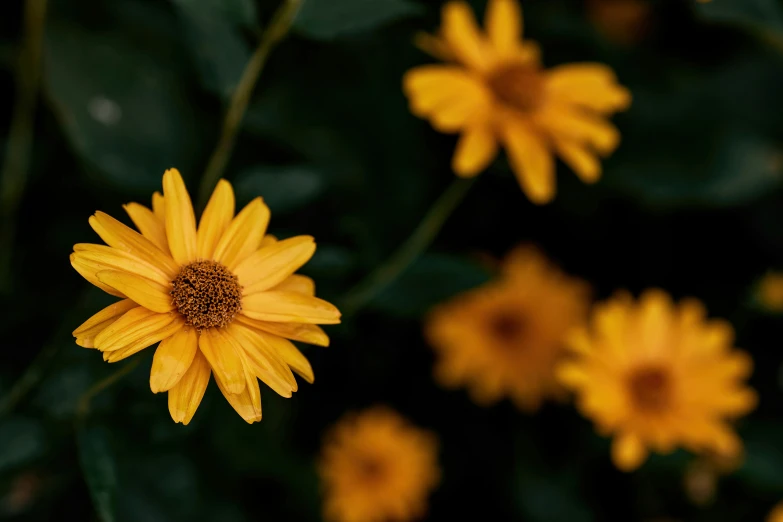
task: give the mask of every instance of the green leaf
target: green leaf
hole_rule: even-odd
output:
[[[776,33],[778,38],[783,36],[783,9],[777,0],[714,0],[710,2],[695,4],[695,8],[698,16],[705,20],[742,26],[754,32],[769,33]]]
[[[119,0],[111,7],[133,10],[135,17],[152,19],[156,23],[147,28],[150,34],[138,34],[142,31],[132,18],[99,16],[99,22],[63,17],[54,17],[47,27],[46,55],[44,75],[45,91],[73,147],[89,165],[93,166],[113,184],[142,193],[158,188],[163,170],[176,166],[186,173],[194,170],[199,158],[192,152],[199,149],[197,130],[201,119],[197,111],[199,104],[188,97],[188,84],[182,68],[187,62],[176,45],[161,33],[169,15],[156,5],[134,4]]]
[[[776,421],[749,421],[741,434],[744,442],[745,454],[743,465],[734,475],[755,491],[765,491],[776,493],[783,490],[783,455],[779,452],[780,441],[783,436],[783,423]]]
[[[422,9],[417,5],[405,0],[305,0],[294,21],[293,28],[298,32],[311,38],[327,40],[350,34],[369,30],[388,23],[420,13]]]
[[[324,185],[322,174],[313,167],[302,165],[292,166],[257,166],[246,170],[239,174],[235,182],[235,188],[239,197],[248,200],[261,195],[273,213],[282,213],[298,209],[303,207],[318,197],[322,191]]]
[[[24,464],[36,458],[42,454],[45,448],[45,435],[42,426],[37,422],[31,419],[12,417],[0,422],[0,473]]]
[[[397,315],[413,317],[427,313],[431,307],[450,298],[459,293],[476,287],[488,281],[490,277],[489,272],[477,264],[462,258],[443,254],[426,254],[420,258],[401,274],[398,279],[380,293],[368,306]]]
[[[251,0],[172,0],[172,2],[182,9],[192,13],[197,14],[231,23],[253,26],[256,24],[257,14],[255,3]]]
[[[105,429],[99,426],[86,426],[78,428],[77,441],[81,466],[97,513],[102,522],[115,522],[115,501],[117,490],[116,466],[112,450],[109,441],[109,434]]]

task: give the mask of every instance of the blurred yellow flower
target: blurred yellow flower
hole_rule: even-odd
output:
[[[568,341],[576,358],[563,364],[557,371],[561,381],[576,392],[578,407],[583,415],[593,420],[599,433],[613,436],[612,457],[616,466],[624,471],[633,470],[642,464],[650,450],[667,453],[679,445],[698,453],[713,452],[726,457],[737,456],[742,450],[742,443],[727,421],[753,410],[757,400],[755,392],[743,383],[752,370],[752,361],[748,354],[732,349],[733,329],[727,321],[707,320],[705,308],[695,299],[685,299],[676,306],[664,291],[648,289],[636,303],[628,294],[622,292],[606,302],[595,306],[589,326],[573,332]]]
[[[437,463],[437,440],[433,434],[412,425],[395,412],[387,408],[377,406],[357,414],[348,414],[335,425],[326,436],[319,468],[324,496],[324,519],[335,522],[379,522],[392,521],[403,522],[421,518],[426,512],[428,496],[440,481],[440,472]]]
[[[584,321],[588,310],[589,288],[585,283],[564,274],[533,247],[523,246],[512,250],[504,259],[500,276],[486,285],[467,292],[436,308],[428,319],[425,330],[430,343],[436,351],[435,378],[444,387],[467,387],[474,401],[480,404],[488,404],[507,396],[521,409],[531,411],[538,408],[542,400],[563,395],[564,390],[556,381],[554,370],[565,351],[564,339],[568,329]]]
[[[403,85],[413,114],[427,119],[441,132],[462,133],[451,165],[458,176],[471,177],[485,169],[496,156],[499,144],[504,145],[511,166],[530,201],[541,204],[551,201],[555,194],[555,153],[567,163],[583,181],[590,183],[600,178],[601,168],[597,155],[608,155],[618,146],[620,133],[605,117],[630,106],[631,96],[628,90],[618,84],[612,70],[605,65],[590,63],[562,65],[545,71],[541,68],[539,48],[536,44],[522,40],[522,14],[516,0],[490,0],[486,15],[486,36],[479,30],[470,7],[463,1],[452,1],[443,6],[441,34],[434,36],[424,35],[419,38],[420,47],[449,64],[417,66],[405,74]]]
[[[777,504],[769,514],[765,522],[783,522],[783,501],[782,503]]]
[[[188,425],[200,403],[212,374],[225,398],[249,424],[262,419],[258,378],[282,396],[289,397],[298,389],[292,370],[311,383],[314,378],[310,363],[288,339],[326,346],[329,338],[316,324],[339,324],[340,312],[328,302],[315,298],[313,280],[293,273],[309,260],[316,248],[312,236],[299,236],[281,241],[265,234],[271,213],[260,197],[253,200],[234,217],[235,197],[230,183],[220,180],[197,226],[191,201],[179,171],[171,169],[163,175],[163,195],[153,194],[153,210],[133,202],[124,207],[141,234],[100,211],[89,219],[90,225],[107,245],[76,244],[70,258],[72,266],[89,282],[121,300],[95,314],[72,333],[80,346],[99,349],[108,362],[117,362],[157,342],[149,380],[152,392],[168,392],[169,411],[174,421]]]
[[[778,313],[783,312],[783,273],[775,272],[769,272],[759,281],[756,292],[757,299],[761,306],[768,311]]]
[[[588,0],[586,4],[587,15],[593,25],[602,36],[615,44],[627,46],[635,44],[645,37],[649,27],[652,10],[652,6],[648,0]]]

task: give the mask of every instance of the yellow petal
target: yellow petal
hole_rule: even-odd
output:
[[[477,70],[485,70],[492,65],[490,50],[476,23],[474,15],[469,5],[461,0],[447,2],[442,9],[442,24],[441,29],[444,39],[453,51],[457,59],[466,65]]]
[[[274,235],[268,234],[266,235],[265,235],[261,242],[259,246],[259,248],[263,248],[267,246],[270,246],[276,243],[278,240]]]
[[[148,239],[164,252],[169,253],[169,248],[165,228],[165,223],[159,219],[151,210],[144,206],[137,203],[130,203],[123,206],[133,222],[144,237]]]
[[[150,374],[150,388],[153,393],[170,390],[176,385],[191,365],[198,349],[199,340],[197,330],[185,326],[173,335],[163,340],[155,351]]]
[[[283,281],[272,288],[274,290],[296,292],[311,296],[315,296],[315,284],[312,278],[301,275],[295,274],[290,276]]]
[[[294,377],[284,359],[277,352],[273,351],[263,337],[263,333],[237,324],[232,324],[227,329],[230,337],[235,341],[237,349],[243,354],[243,360],[252,373],[266,384],[274,391],[284,397],[291,397],[293,392],[298,388]]]
[[[149,240],[105,213],[97,211],[89,220],[90,225],[106,244],[112,247],[136,256],[140,258],[149,264],[158,268],[162,271],[172,280],[179,271],[179,267],[171,257],[157,247]]]
[[[281,283],[294,273],[310,259],[315,251],[316,247],[312,236],[298,236],[275,243],[271,246],[259,249],[239,264],[233,272],[237,277],[245,295],[266,290]]]
[[[593,63],[577,63],[557,66],[545,71],[545,89],[549,95],[556,96],[560,101],[571,104],[579,105],[585,108],[606,114],[627,109],[631,102],[631,95],[628,89],[616,83],[616,77],[612,69],[605,65]]]
[[[600,178],[601,172],[601,164],[597,157],[585,147],[576,142],[569,140],[554,138],[553,142],[558,155],[562,158],[564,162],[570,166],[581,180],[586,183],[594,183]]]
[[[248,368],[244,371],[246,380],[243,388],[241,392],[237,394],[230,393],[221,383],[220,379],[216,379],[219,389],[235,411],[248,423],[252,424],[261,420],[262,416],[260,392],[258,381],[250,372]]]
[[[241,393],[245,386],[245,375],[243,362],[241,356],[234,347],[233,343],[225,339],[219,330],[215,328],[209,328],[201,333],[199,340],[199,348],[209,362],[217,380],[225,390],[233,394]]]
[[[492,95],[482,80],[468,71],[455,66],[443,65],[425,65],[408,70],[403,79],[403,88],[409,99],[411,112],[419,117],[428,118],[436,129],[442,132],[457,132],[467,127],[485,123],[492,113]]]
[[[165,227],[172,258],[182,266],[195,260],[197,256],[197,241],[195,217],[190,197],[180,173],[177,169],[169,169],[163,175],[163,190],[165,201]]]
[[[270,348],[280,355],[285,362],[292,370],[303,378],[309,383],[314,383],[314,376],[312,368],[309,362],[303,354],[289,341],[278,336],[261,333],[262,337]]]
[[[250,318],[240,314],[234,319],[239,323],[288,339],[326,347],[329,346],[329,338],[321,328],[316,325],[303,323],[284,323],[261,321]]]
[[[486,125],[474,125],[464,129],[457,146],[452,163],[452,168],[457,175],[463,177],[473,177],[486,168],[497,155],[497,141],[490,127]]]
[[[522,13],[517,0],[490,0],[485,16],[485,24],[489,38],[495,49],[501,56],[506,57],[512,56],[517,47],[522,37],[522,28],[523,22]]]
[[[74,246],[74,255],[76,260],[96,273],[105,270],[116,270],[131,273],[154,281],[164,285],[168,284],[170,281],[164,273],[156,267],[131,254],[104,245],[78,244]]]
[[[221,179],[212,194],[199,223],[197,234],[197,254],[200,259],[211,259],[218,243],[224,233],[228,228],[234,216],[235,208],[235,199],[232,187],[228,181]]]
[[[153,192],[152,201],[152,206],[153,212],[157,218],[165,228],[165,201],[163,195],[159,192]]]
[[[174,314],[160,314],[138,306],[128,311],[108,327],[95,337],[95,343],[97,348],[102,351],[111,351],[119,349],[138,340],[153,336],[163,329],[170,325],[179,317]]]
[[[126,312],[139,306],[129,299],[124,299],[108,306],[95,314],[73,331],[73,336],[77,338],[77,344],[86,348],[95,348],[94,338],[101,332]]]
[[[175,334],[183,327],[185,323],[183,318],[179,316],[173,316],[173,320],[167,325],[156,331],[139,338],[117,349],[107,350],[103,352],[103,357],[106,362],[113,363],[122,360],[142,350]]]
[[[168,404],[171,417],[175,422],[187,425],[191,420],[201,402],[210,379],[211,372],[210,367],[205,357],[197,351],[189,368],[175,386],[168,391]]]
[[[135,302],[144,307],[155,312],[162,313],[172,311],[174,307],[170,292],[170,285],[164,285],[146,278],[126,272],[115,270],[105,270],[97,273],[97,277],[103,283],[123,293]]]
[[[528,124],[515,120],[508,120],[503,127],[505,144],[510,165],[516,176],[523,190],[532,203],[543,204],[552,200],[555,194],[555,168],[552,154],[545,142]]]
[[[631,434],[621,434],[613,440],[611,449],[613,462],[621,471],[632,471],[639,467],[647,457],[647,450],[638,436]]]
[[[215,248],[214,259],[232,270],[247,257],[258,249],[268,226],[270,215],[270,211],[261,198],[255,198],[235,217]]]
[[[417,33],[414,37],[414,45],[424,52],[441,61],[446,62],[450,62],[456,60],[453,53],[446,42],[441,37],[432,35],[425,33]]]
[[[103,283],[98,279],[94,264],[86,262],[83,258],[80,260],[76,258],[76,254],[72,253],[69,258],[72,266],[76,271],[90,283],[111,295],[122,298],[126,297],[123,293]]]
[[[264,321],[324,324],[338,324],[340,320],[340,312],[335,306],[321,299],[292,292],[274,291],[266,291],[243,297],[243,314],[251,318]]]
[[[537,115],[536,120],[540,126],[546,130],[552,136],[584,143],[592,147],[601,154],[606,155],[615,150],[619,144],[620,134],[614,126],[603,118],[584,111],[577,110],[561,105],[551,103],[546,105]]]

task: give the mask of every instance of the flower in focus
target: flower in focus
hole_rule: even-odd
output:
[[[760,305],[767,311],[777,313],[783,313],[783,274],[776,272],[768,272],[758,283],[756,291],[756,298]]]
[[[191,201],[179,172],[172,168],[163,175],[163,194],[154,193],[152,210],[134,202],[124,207],[141,234],[99,211],[88,222],[106,244],[76,244],[70,258],[72,266],[92,284],[121,299],[92,316],[72,333],[80,346],[99,349],[107,362],[120,361],[159,341],[152,363],[150,386],[154,393],[167,392],[170,413],[175,422],[189,423],[200,403],[212,374],[225,398],[248,423],[261,420],[259,378],[281,396],[289,397],[298,389],[292,370],[310,383],[314,378],[310,364],[290,340],[325,346],[330,340],[316,324],[339,324],[340,312],[332,305],[315,297],[313,280],[293,273],[313,256],[316,247],[311,236],[299,236],[281,241],[265,234],[271,213],[260,197],[253,200],[236,215],[233,187],[223,179],[218,183],[197,226]]]
[[[685,299],[676,306],[664,291],[648,289],[636,303],[624,292],[595,307],[589,326],[573,332],[568,340],[576,358],[565,363],[557,370],[561,381],[576,392],[578,407],[583,415],[593,420],[600,434],[613,435],[612,458],[618,468],[628,471],[641,465],[650,450],[667,453],[680,446],[700,454],[711,453],[730,458],[742,453],[742,444],[728,421],[752,410],[756,403],[756,393],[743,383],[752,370],[752,361],[748,354],[732,349],[733,329],[727,321],[707,320],[704,307],[697,300]]]
[[[389,520],[402,522],[421,518],[426,512],[427,498],[439,483],[440,473],[437,463],[437,440],[433,434],[412,425],[394,411],[384,407],[375,407],[357,414],[347,414],[326,436],[319,468],[325,499],[324,519],[336,522],[383,522]]]
[[[426,336],[436,352],[435,378],[442,385],[450,388],[466,386],[474,401],[480,404],[492,403],[504,397],[510,397],[520,409],[531,411],[537,409],[544,398],[561,396],[564,391],[555,378],[555,368],[566,350],[564,340],[568,330],[585,320],[588,308],[589,288],[585,283],[564,274],[534,248],[525,246],[514,249],[504,259],[499,277],[483,286],[467,292],[436,308],[426,322]]]
[[[783,501],[782,503],[777,504],[769,514],[765,522],[783,522]]]
[[[619,131],[605,119],[613,113],[627,108],[632,100],[629,91],[618,84],[612,70],[604,65],[592,63],[562,65],[548,70],[542,69],[538,45],[522,40],[522,15],[516,0],[490,0],[486,14],[486,35],[480,31],[468,4],[463,1],[449,2],[443,7],[441,32],[435,36],[424,35],[419,40],[420,47],[448,64],[418,66],[406,73],[403,84],[413,114],[429,120],[436,129],[442,132],[461,134],[452,162],[455,174],[470,178],[485,169],[496,156],[499,144],[505,147],[510,164],[528,198],[539,205],[548,202],[555,196],[555,153],[564,160],[584,182],[596,182],[600,176],[601,166],[598,156],[609,155],[619,145]]]
[[[637,43],[644,38],[647,32],[652,11],[652,7],[648,0],[588,0],[586,4],[588,18],[596,29],[604,38],[618,45],[629,46]]]

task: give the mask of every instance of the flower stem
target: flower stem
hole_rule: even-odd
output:
[[[392,254],[390,258],[348,292],[340,308],[344,317],[351,316],[368,303],[379,293],[391,283],[423,253],[430,245],[445,223],[447,219],[465,197],[475,178],[469,179],[456,179],[436,201],[417,227],[404,243]]]
[[[272,50],[286,35],[303,0],[285,0],[275,13],[257,48],[246,65],[236,89],[230,101],[223,124],[222,133],[209,161],[202,178],[199,193],[199,208],[203,209],[213,189],[223,174],[234,147],[239,129],[255,86]]]
[[[77,423],[85,420],[89,414],[92,399],[103,391],[110,387],[117,382],[130,373],[140,364],[142,357],[137,356],[132,360],[123,366],[117,371],[111,374],[107,377],[96,383],[81,395],[77,404],[76,415]]]
[[[5,158],[0,175],[0,295],[9,292],[12,284],[10,273],[12,250],[15,234],[15,216],[24,191],[30,162],[34,128],[35,113],[41,69],[47,4],[47,0],[27,0],[25,4],[24,21],[24,43],[20,54],[16,78],[16,99],[9,134]]]

